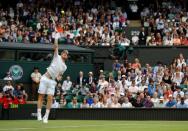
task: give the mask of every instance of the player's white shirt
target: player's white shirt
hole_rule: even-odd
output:
[[[61,75],[66,71],[67,67],[65,63],[62,59],[60,55],[58,55],[58,51],[57,53],[54,53],[54,56],[52,61],[50,65],[47,69],[48,73],[49,73],[53,80],[55,80],[55,78],[59,75]]]

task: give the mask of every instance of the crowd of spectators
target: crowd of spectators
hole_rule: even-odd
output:
[[[15,85],[14,86],[13,81],[9,73],[8,73],[6,77],[4,79],[6,82],[4,86],[0,92],[0,103],[4,109],[12,108],[16,108],[18,106],[16,105],[22,104],[26,104],[27,98],[28,96],[25,90],[24,91],[24,87],[23,84],[20,83]]]
[[[142,37],[145,42],[140,44],[145,44],[151,46],[162,46],[160,45],[169,46],[178,46],[182,45],[187,46],[188,44],[188,14],[185,8],[180,4],[176,3],[172,3],[172,1],[165,0],[161,3],[159,3],[159,8],[156,10],[154,10],[153,6],[145,7],[141,13],[141,18],[142,24],[145,29],[145,33],[144,37]]]
[[[72,44],[80,46],[81,45],[87,46],[98,45],[108,46],[117,43],[122,43],[125,45],[129,45],[131,41],[127,39],[124,32],[129,22],[127,19],[127,14],[122,7],[117,7],[115,1],[109,1],[104,5],[89,3],[91,8],[87,8],[86,2],[78,1],[72,1],[67,8],[66,3],[64,3],[63,8],[57,5],[55,9],[44,6],[39,4],[34,1],[26,4],[20,0],[15,7],[5,8],[0,8],[0,41],[8,42],[37,43],[53,43],[53,39],[59,39],[60,43]]]
[[[143,28],[140,28],[139,33],[132,34],[132,38],[127,38],[127,28],[130,22],[124,5],[120,6],[116,4],[116,1],[106,1],[106,3],[92,3],[92,1],[85,2],[80,0],[71,1],[67,4],[66,2],[59,3],[55,3],[55,7],[53,8],[43,3],[34,0],[27,2],[20,0],[15,6],[6,8],[0,7],[0,42],[36,43],[46,44],[53,43],[54,39],[58,39],[61,44],[73,44],[79,46],[112,46],[116,44],[120,44],[128,47],[130,44],[137,45],[160,46],[179,46],[181,45],[188,46],[188,26],[187,22],[188,14],[184,8],[180,4],[176,4],[165,0],[159,4],[156,10],[152,5],[144,8],[141,13],[141,21]],[[130,4],[130,10],[138,12],[138,5],[135,3]]]
[[[126,60],[121,64],[117,59],[114,63],[112,72],[106,72],[101,69],[97,78],[91,71],[86,76],[81,70],[78,76],[77,81],[71,81],[71,79],[68,75],[66,79],[63,83],[59,82],[56,89],[56,97],[54,97],[54,101],[53,108],[117,108],[135,108],[139,107],[152,108],[188,108],[188,66],[186,60],[181,53],[177,58],[174,59],[170,65],[165,65],[159,62],[154,66],[147,64],[144,66],[140,64],[139,59],[136,58],[134,62],[130,62]]]

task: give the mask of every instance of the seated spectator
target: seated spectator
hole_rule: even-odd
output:
[[[177,103],[176,107],[179,108],[188,108],[188,106],[185,102],[183,97],[182,96],[180,103]]]
[[[91,93],[90,92],[87,99],[87,103],[88,103],[90,107],[91,105],[91,103],[92,105],[94,101],[93,97],[93,94]]]
[[[184,46],[188,46],[188,36],[185,37],[183,34],[181,41],[181,44]]]
[[[89,108],[89,104],[87,103],[87,99],[84,98],[82,103],[80,104],[80,108]]]
[[[10,94],[8,93],[13,94],[14,88],[11,82],[12,81],[7,81],[6,85],[3,87],[3,92],[6,94]]]
[[[143,81],[142,79],[141,84],[138,88],[139,88],[139,92],[144,92],[144,89],[148,88],[148,86],[146,86],[146,83],[144,79]]]
[[[60,107],[60,105],[56,100],[54,97],[51,108],[55,108],[53,109],[58,108]]]
[[[120,105],[122,104],[118,103],[118,98],[116,96],[110,105],[110,108],[120,108],[122,106]]]
[[[5,78],[4,76],[3,80],[8,81],[12,81],[13,79],[11,76],[10,72],[7,72]]]
[[[151,79],[148,86],[148,92],[150,96],[153,96],[154,92],[156,92],[156,86],[153,80]]]
[[[103,97],[103,102],[102,100],[101,108],[108,108],[109,107],[109,103],[107,102],[107,98],[105,97]]]
[[[108,82],[105,80],[105,76],[104,75],[100,76],[100,77],[97,87],[99,87],[99,93],[104,93],[105,88],[109,87],[108,86]]]
[[[185,92],[181,91],[181,88],[177,86],[176,89],[177,90],[173,93],[173,97],[176,98],[177,98],[177,95],[180,95],[181,98],[184,97],[184,93]]]
[[[154,107],[159,108],[164,108],[166,104],[165,102],[164,104],[164,98],[165,97],[161,96],[158,103],[155,104]]]
[[[132,108],[132,104],[130,103],[128,98],[126,97],[123,99],[125,100],[123,104],[122,103],[122,108]]]
[[[99,102],[98,98],[95,97],[93,100],[93,102],[90,107],[93,108],[101,108],[101,104]]]
[[[141,98],[139,97],[138,96],[135,102],[133,102],[133,106],[136,108],[140,108],[144,106],[142,102],[141,103]]]
[[[151,98],[152,103],[153,101],[154,107],[157,107],[159,103],[158,95],[156,91],[153,95],[153,98]]]
[[[149,108],[155,107],[154,106],[154,105],[152,101],[151,102],[151,97],[149,96],[147,96],[146,101],[142,104],[144,104],[144,107]]]
[[[27,94],[23,88],[22,84],[17,84],[16,87],[13,92],[13,96],[17,97],[18,98],[23,98],[21,97],[25,98],[26,101],[28,96]]]
[[[167,102],[165,107],[174,108],[176,107],[176,102],[171,94],[170,96],[169,94],[169,101]]]
[[[128,88],[129,92],[134,93],[132,94],[137,94],[139,90],[139,89],[136,85],[135,81],[133,79],[132,84],[129,88],[129,90]]]
[[[72,100],[72,102],[68,103],[67,108],[80,108],[80,104],[77,102],[77,98],[75,96]]]
[[[81,86],[80,87],[84,85],[85,85],[86,81],[86,77],[85,79],[84,74],[81,70],[79,73],[79,76],[77,78],[77,84]]]
[[[173,39],[173,43],[176,47],[177,46],[181,45],[181,40],[178,35],[179,34],[175,34]]]
[[[62,95],[61,94],[60,104],[60,108],[65,108],[67,104],[67,102],[64,96]]]
[[[62,87],[61,87],[63,92],[66,94],[66,91],[70,90],[72,86],[72,81],[70,81],[70,76],[68,76],[67,75],[66,80],[63,81]]]
[[[93,72],[89,72],[88,74],[88,78],[86,78],[86,83],[90,85],[94,82],[96,82],[96,80],[93,75]]]

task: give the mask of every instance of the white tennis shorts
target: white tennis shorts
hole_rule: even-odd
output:
[[[50,79],[44,75],[41,77],[41,78],[38,91],[39,94],[54,95],[55,92],[55,88],[57,84],[58,83],[54,80]]]

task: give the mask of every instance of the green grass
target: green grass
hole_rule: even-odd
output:
[[[13,120],[15,121],[0,121],[0,131],[188,131],[188,121],[88,121],[84,120],[80,121],[62,120],[50,120],[48,124],[44,124],[41,122],[36,121],[32,120],[27,120],[23,121],[17,120]]]

